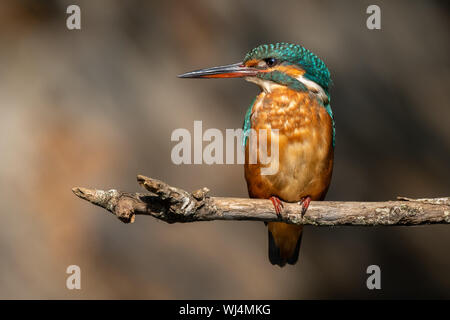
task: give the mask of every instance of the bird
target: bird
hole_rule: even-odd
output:
[[[297,203],[301,206],[301,215],[305,214],[312,200],[319,201],[324,199],[330,185],[333,168],[335,141],[335,122],[330,103],[329,89],[332,84],[329,70],[323,61],[313,52],[298,44],[281,42],[260,45],[249,51],[241,62],[228,65],[197,70],[178,75],[182,78],[242,78],[259,86],[260,91],[248,109],[244,118],[242,143],[246,153],[244,168],[248,191],[250,198],[268,199],[272,202],[276,215],[281,217],[284,202]],[[270,264],[282,267],[288,264],[294,265],[298,260],[303,230],[302,226],[275,221],[266,223],[268,230],[268,253]],[[249,153],[258,151],[253,149],[259,144],[249,144],[248,133],[252,130],[257,133],[267,129],[269,143],[277,143],[279,156],[264,164],[258,159],[255,164],[249,161]],[[262,174],[262,169],[274,164],[277,169],[274,174]]]

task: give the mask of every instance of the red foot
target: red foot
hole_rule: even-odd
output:
[[[281,212],[283,208],[283,204],[279,198],[274,196],[270,197],[270,201],[271,200],[276,212],[277,216],[281,216]]]
[[[309,196],[305,196],[307,197],[303,197],[299,202],[299,203],[302,207],[302,211],[301,216],[303,217],[307,210],[311,201],[311,197]]]

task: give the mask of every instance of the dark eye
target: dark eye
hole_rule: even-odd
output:
[[[272,67],[272,66],[276,65],[277,61],[276,59],[271,57],[272,58],[267,58],[263,60],[266,62],[266,63],[268,67]]]

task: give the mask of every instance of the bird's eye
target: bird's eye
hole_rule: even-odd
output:
[[[272,67],[272,66],[276,65],[277,61],[275,58],[271,57],[272,58],[268,58],[264,59],[264,60],[268,67]]]

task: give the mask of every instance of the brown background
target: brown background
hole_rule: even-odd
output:
[[[450,231],[448,226],[306,228],[298,265],[281,269],[270,265],[267,256],[267,235],[263,223],[239,222],[219,222],[170,225],[142,216],[132,225],[124,225],[101,210],[78,199],[70,192],[73,185],[138,191],[135,175],[141,173],[189,190],[208,185],[214,195],[247,197],[241,165],[172,165],[170,133],[177,128],[193,129],[193,120],[202,120],[204,128],[240,128],[246,109],[259,89],[243,80],[178,80],[175,75],[198,68],[237,62],[257,44],[284,41],[299,43],[317,53],[327,64],[335,81],[331,93],[337,133],[335,169],[327,200],[388,200],[400,195],[412,197],[450,196],[450,120],[449,9],[446,1],[178,1],[5,1],[0,2],[0,204],[0,298],[431,298],[450,298]],[[82,31],[68,31],[65,23],[67,5],[76,3],[82,7]],[[382,9],[382,30],[372,32],[366,28],[366,6],[377,3]],[[366,267],[372,263],[382,267],[382,291],[366,290]],[[69,291],[65,287],[67,265],[78,264],[82,271],[82,291]]]

